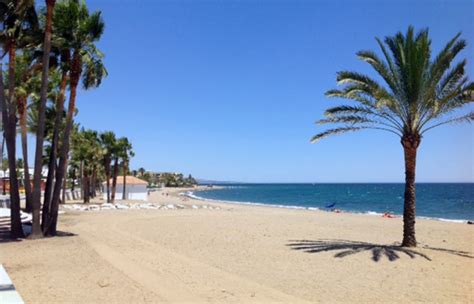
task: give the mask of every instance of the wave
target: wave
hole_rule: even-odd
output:
[[[202,197],[197,195],[192,191],[189,191],[182,194],[190,198],[198,200],[211,202],[232,204],[243,205],[247,205],[269,207],[273,207],[289,209],[296,209],[316,211],[320,211],[333,212],[328,210],[315,207],[306,207],[291,205],[272,204],[264,203],[251,202],[235,201],[229,201],[217,199],[211,199]],[[431,220],[456,223],[466,223],[470,220],[464,219],[450,219],[433,217],[421,216],[417,216],[418,219]],[[344,213],[359,214],[369,215],[376,216],[383,216],[384,213],[373,211],[350,211],[341,209]],[[402,214],[398,214],[390,213],[398,218],[402,218]]]

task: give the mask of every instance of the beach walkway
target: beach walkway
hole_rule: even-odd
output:
[[[23,304],[24,302],[20,295],[19,294],[16,290],[11,280],[3,266],[3,265],[0,264],[0,303],[5,304]]]

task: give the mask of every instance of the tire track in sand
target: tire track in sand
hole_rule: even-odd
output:
[[[130,220],[120,218],[112,225],[101,225],[100,220],[93,225],[89,222],[87,226],[79,224],[80,234],[91,247],[106,261],[143,287],[157,295],[157,302],[195,302],[262,303],[306,303],[306,300],[289,295],[273,288],[262,285],[247,278],[230,273],[207,264],[176,253],[156,243],[141,238],[129,230],[134,228],[129,224]],[[99,236],[96,231],[100,231]]]

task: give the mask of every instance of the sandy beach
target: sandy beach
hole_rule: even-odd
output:
[[[402,220],[381,218],[376,216],[231,204],[199,201],[178,196],[183,189],[167,190],[168,196],[158,192],[152,192],[148,201],[160,204],[184,204],[187,209],[165,210],[110,210],[77,212],[68,210],[60,218],[59,229],[64,236],[33,241],[5,242],[0,244],[0,262],[5,266],[17,289],[27,303],[272,303],[336,303],[341,302],[364,303],[473,303],[474,261],[473,257],[474,231],[471,225],[430,220],[417,220],[418,248],[411,250],[393,246],[402,236]],[[193,209],[192,204],[215,207]]]

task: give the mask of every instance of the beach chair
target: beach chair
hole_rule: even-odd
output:
[[[10,229],[11,222],[10,221],[10,209],[6,208],[0,208],[0,234],[4,234],[4,235],[9,233]],[[25,224],[27,224],[31,223],[32,219],[32,215],[24,212],[21,212],[21,221],[23,225],[24,223],[24,229],[29,226],[25,226]]]

